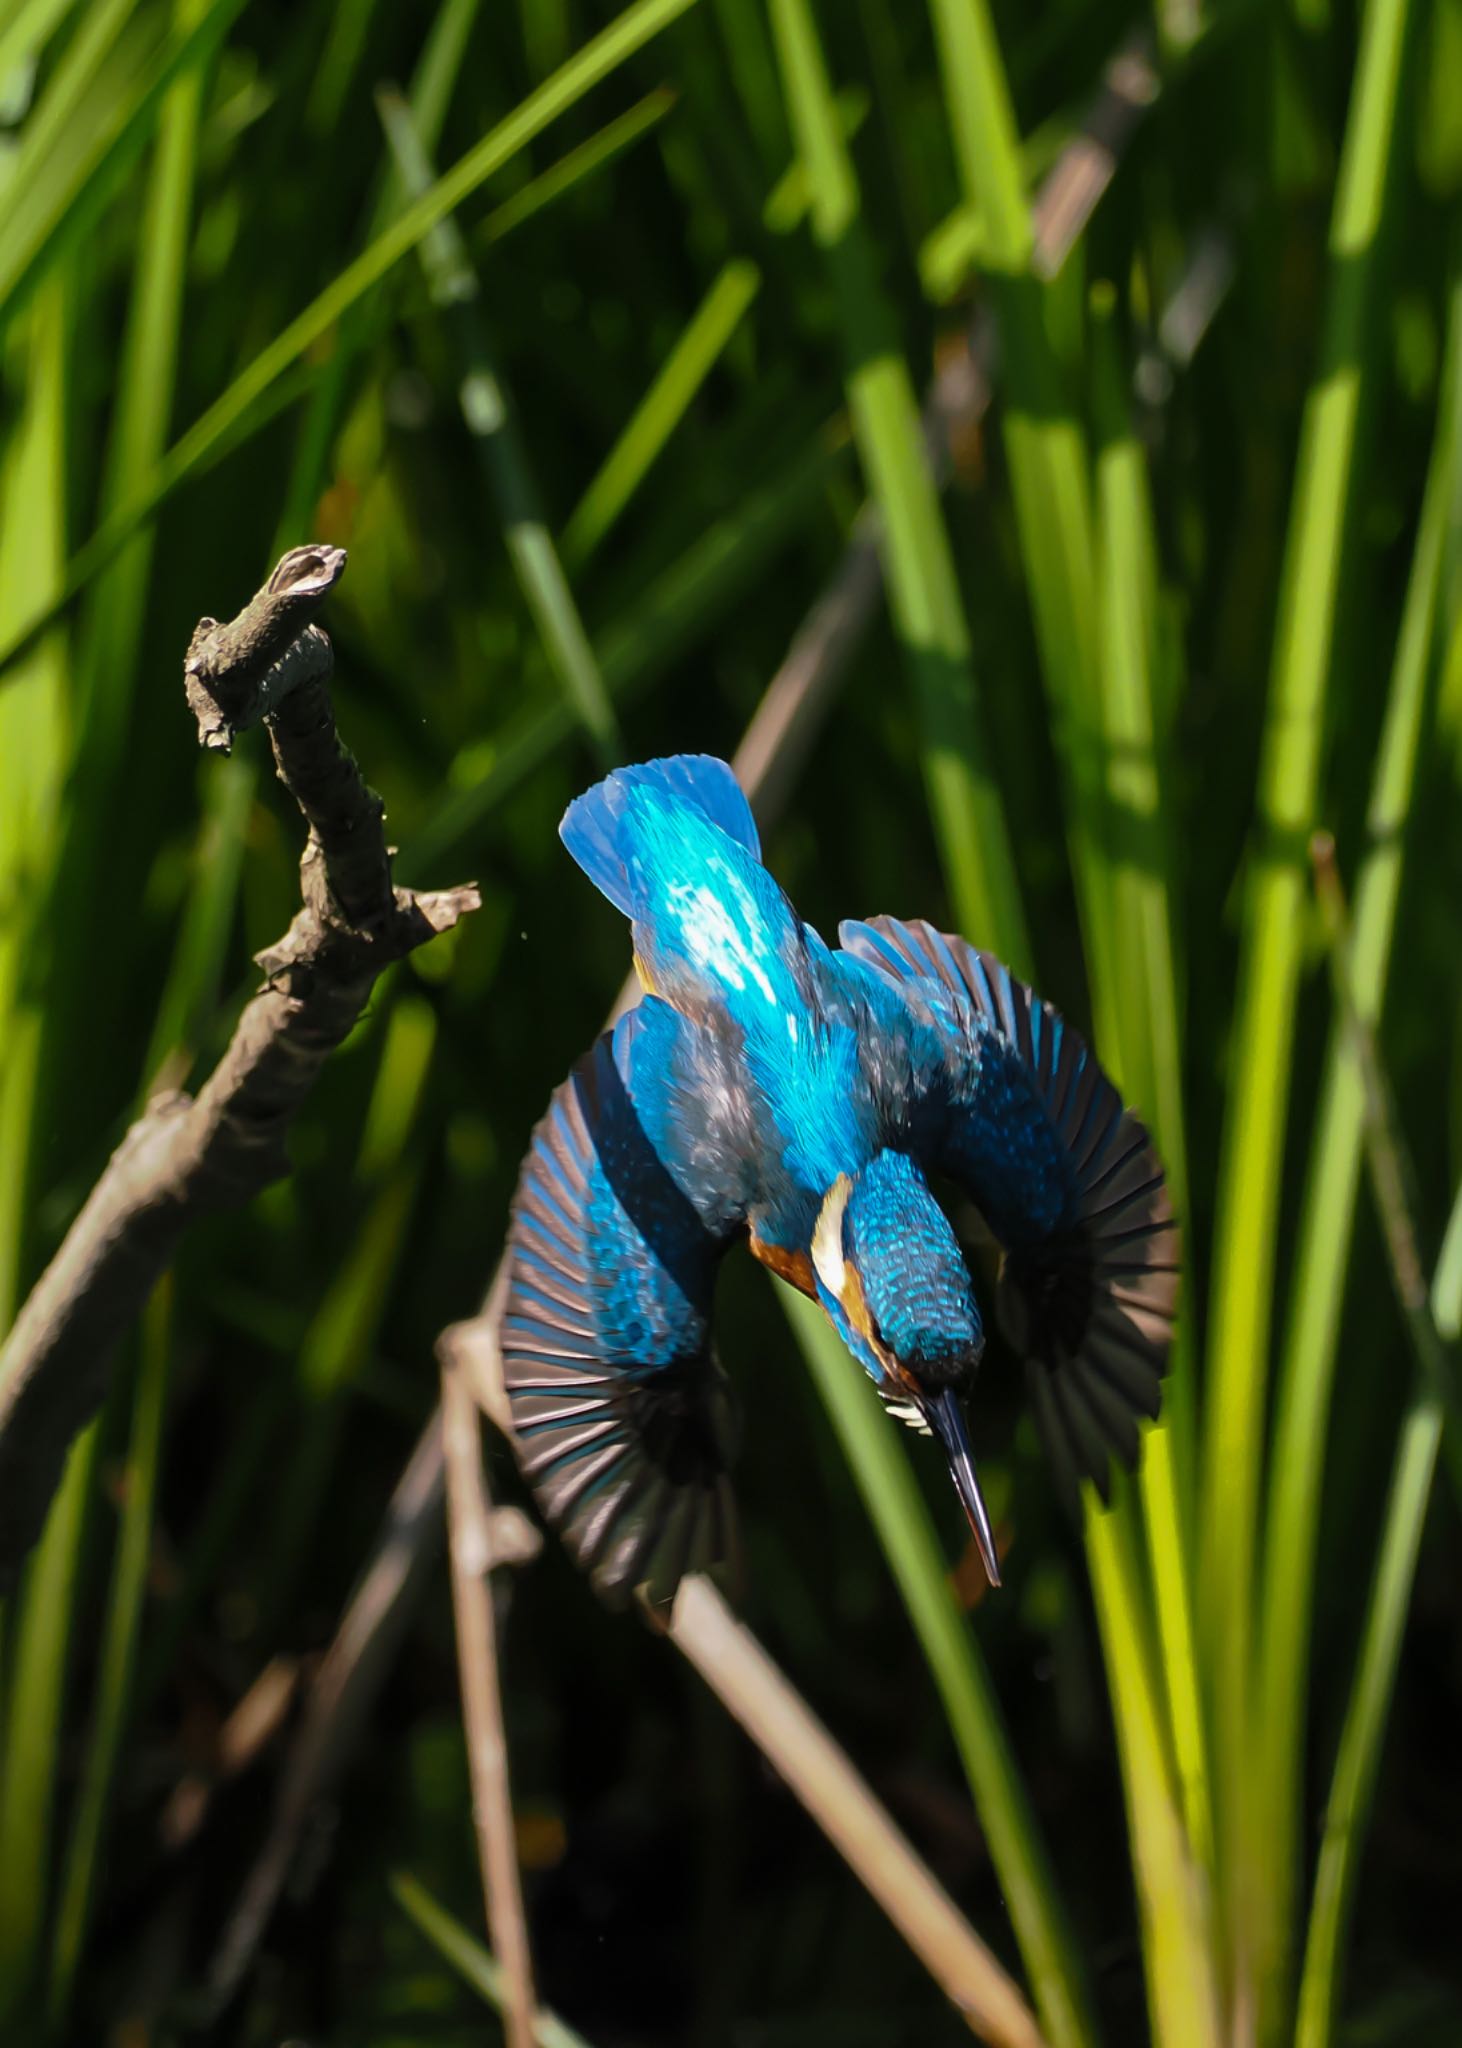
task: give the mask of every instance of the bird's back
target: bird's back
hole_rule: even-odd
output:
[[[644,985],[705,1035],[704,1058],[723,1084],[728,1071],[739,1077],[746,1112],[759,1127],[763,1185],[757,1207],[773,1217],[805,1207],[804,1200],[862,1162],[872,1139],[872,1115],[853,1022],[825,1014],[807,933],[783,891],[762,864],[755,829],[740,793],[722,763],[680,758],[612,775],[572,807],[563,827],[566,843],[589,875],[632,920],[637,967]]]

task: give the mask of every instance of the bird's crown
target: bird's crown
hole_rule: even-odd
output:
[[[825,1287],[841,1301],[851,1322],[880,1359],[927,1391],[968,1384],[984,1346],[981,1322],[963,1253],[919,1166],[905,1153],[884,1149],[853,1180],[840,1182],[825,1202],[814,1251]]]

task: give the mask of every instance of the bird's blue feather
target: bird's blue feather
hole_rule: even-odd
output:
[[[618,769],[569,805],[559,829],[566,847],[596,886],[627,916],[636,916],[627,865],[633,842],[626,839],[623,823],[627,794],[634,789],[657,793],[697,812],[758,861],[760,857],[759,837],[748,803],[728,765],[712,756],[684,755]]]
[[[981,1321],[963,1254],[917,1163],[906,1154],[886,1148],[875,1155],[853,1185],[844,1217],[844,1252],[858,1273],[863,1296],[882,1342],[905,1367],[927,1382],[942,1375],[951,1379],[972,1372],[983,1345]]]
[[[1152,1147],[1074,1031],[990,956],[927,925],[883,918],[841,928],[842,951],[829,950],[763,867],[751,812],[728,767],[704,757],[677,757],[615,772],[568,808],[564,842],[593,882],[630,919],[645,996],[556,1094],[526,1159],[515,1206],[502,1353],[520,1455],[545,1508],[605,1590],[672,1585],[694,1556],[725,1551],[730,1412],[709,1342],[712,1281],[723,1249],[743,1229],[766,1264],[814,1296],[891,1405],[939,1434],[992,1579],[999,1568],[958,1403],[983,1349],[983,1328],[965,1259],[925,1174],[944,1171],[963,1184],[1006,1249],[996,1302],[1003,1325],[1031,1363],[1035,1393],[1064,1469],[1106,1483],[1108,1448],[1134,1461],[1137,1414],[1155,1413],[1176,1298],[1177,1240]]]

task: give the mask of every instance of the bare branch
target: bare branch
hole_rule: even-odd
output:
[[[476,885],[422,895],[392,886],[380,804],[337,736],[328,691],[331,643],[310,616],[344,570],[344,550],[313,546],[288,553],[263,589],[229,624],[203,620],[189,645],[185,686],[204,746],[226,750],[237,733],[260,719],[268,723],[278,770],[311,825],[301,865],[303,907],[280,942],[258,957],[266,984],[243,1012],[228,1049],[196,1098],[176,1093],[156,1098],[118,1147],[0,1350],[0,1589],[11,1579],[40,1529],[70,1442],[104,1398],[116,1339],[131,1325],[190,1223],[203,1214],[243,1203],[287,1171],[286,1132],[326,1058],[353,1028],[381,971],[479,906]]]
[[[505,2026],[508,2048],[534,2048],[536,2003],[531,1956],[519,1874],[491,1586],[491,1508],[482,1461],[479,1410],[472,1390],[448,1349],[442,1362],[442,1408],[452,1586],[460,1681],[472,1792],[472,1804],[489,1936],[505,1976]]]
[[[840,1748],[746,1626],[735,1619],[709,1578],[694,1574],[680,1583],[669,1628],[671,1639],[773,1765],[975,2032],[1000,2048],[1042,2048],[1043,2039],[1031,2009],[1012,1978],[955,1907]]]

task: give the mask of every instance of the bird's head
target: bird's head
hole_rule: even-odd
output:
[[[825,1195],[813,1235],[812,1258],[820,1303],[851,1352],[868,1371],[886,1402],[906,1419],[926,1425],[941,1442],[991,1585],[1000,1584],[998,1558],[969,1443],[963,1407],[984,1347],[983,1329],[964,1257],[947,1220],[916,1163],[903,1153],[884,1149],[854,1178],[840,1176]]]

